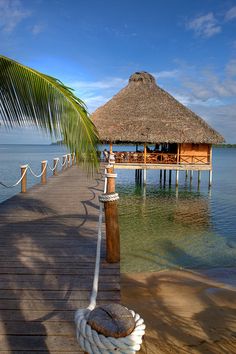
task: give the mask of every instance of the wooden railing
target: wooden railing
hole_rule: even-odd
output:
[[[209,164],[210,159],[210,155],[205,156],[185,155],[179,154],[179,159],[177,154],[170,153],[154,152],[150,153],[146,153],[146,162],[145,157],[143,152],[114,152],[115,162],[118,163],[136,163],[159,164],[177,164],[181,163],[186,164]]]

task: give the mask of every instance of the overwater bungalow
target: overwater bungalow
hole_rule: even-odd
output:
[[[178,184],[178,178],[180,170],[192,171],[197,170],[200,176],[201,171],[209,171],[209,184],[211,184],[212,174],[212,144],[216,144],[224,142],[224,138],[204,121],[203,119],[179,102],[167,92],[157,85],[154,77],[150,74],[146,72],[136,72],[130,77],[128,85],[121,90],[110,100],[93,113],[92,118],[98,130],[101,141],[110,144],[110,153],[114,154],[115,164],[115,168],[143,170],[146,177],[146,170],[149,169],[168,170],[176,170],[176,184]],[[127,151],[113,151],[113,144],[127,144],[127,143],[136,145],[136,151],[131,152]]]

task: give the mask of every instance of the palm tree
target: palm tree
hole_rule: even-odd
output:
[[[98,135],[95,127],[90,119],[85,104],[73,94],[73,90],[65,85],[59,80],[55,78],[41,73],[4,56],[0,56],[0,120],[5,127],[25,126],[34,124],[35,126],[48,132],[54,137],[58,138],[62,137],[65,144],[73,151],[84,157],[84,161],[88,162],[94,166],[97,164],[97,157],[96,146],[98,142]]]

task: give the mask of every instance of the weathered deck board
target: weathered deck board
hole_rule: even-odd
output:
[[[73,319],[76,308],[88,306],[92,286],[96,249],[96,244],[99,208],[97,195],[102,192],[102,183],[99,175],[92,179],[88,178],[86,172],[74,166],[56,177],[50,178],[45,186],[37,185],[24,194],[20,194],[0,204],[0,352],[4,354],[63,353],[82,353],[76,340]],[[120,298],[120,279],[119,264],[107,264],[104,259],[105,253],[105,244],[103,239],[98,303],[119,302]]]

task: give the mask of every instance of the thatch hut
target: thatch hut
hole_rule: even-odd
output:
[[[121,163],[123,167],[135,168],[141,164],[145,164],[145,168],[165,168],[169,165],[174,165],[172,169],[178,169],[180,165],[182,169],[204,169],[211,170],[212,159],[211,152],[211,145],[224,142],[224,138],[196,114],[179,102],[167,92],[157,85],[153,76],[146,72],[136,72],[130,77],[128,85],[121,90],[110,100],[105,104],[96,110],[92,115],[92,119],[98,130],[101,141],[111,143],[123,143],[144,144],[144,152],[132,154],[123,152],[115,153],[117,168]],[[147,152],[146,144],[155,144],[155,150]]]

